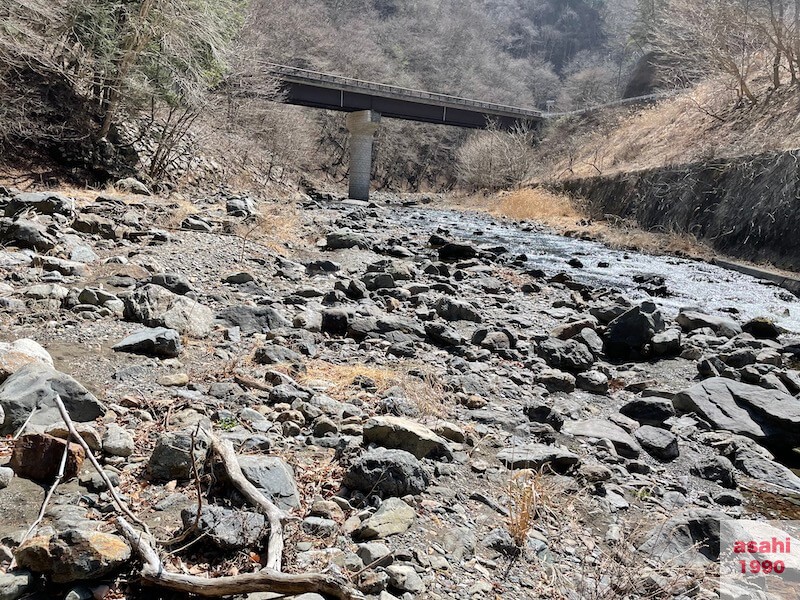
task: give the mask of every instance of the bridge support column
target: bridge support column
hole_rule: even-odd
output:
[[[380,122],[381,114],[374,111],[366,110],[350,113],[347,117],[347,127],[351,135],[350,144],[349,189],[349,198],[368,201],[370,188],[372,151],[374,135]]]

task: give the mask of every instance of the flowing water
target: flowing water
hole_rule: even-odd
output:
[[[479,244],[502,245],[514,254],[526,254],[529,267],[542,269],[549,275],[564,271],[570,274],[574,280],[597,287],[615,288],[624,291],[631,300],[643,300],[651,297],[638,288],[633,278],[638,275],[658,275],[663,277],[671,296],[654,299],[667,314],[675,315],[681,307],[696,307],[707,313],[725,315],[741,322],[757,317],[768,317],[787,330],[800,333],[800,299],[787,290],[749,276],[699,261],[667,256],[658,256],[629,251],[615,250],[597,242],[570,238],[542,231],[530,231],[515,224],[477,213],[458,213],[450,211],[413,208],[398,211],[398,219],[412,225],[415,230],[433,234],[439,228],[447,230],[453,237],[467,239]],[[573,268],[566,263],[573,257],[583,262],[584,268]]]

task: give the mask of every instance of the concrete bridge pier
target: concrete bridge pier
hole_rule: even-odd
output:
[[[367,110],[349,113],[347,117],[347,127],[351,135],[350,144],[349,189],[349,198],[359,200],[368,200],[369,196],[371,176],[371,164],[374,135],[378,128],[381,116],[378,112]]]

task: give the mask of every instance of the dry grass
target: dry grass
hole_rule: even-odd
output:
[[[543,473],[530,470],[521,470],[513,473],[510,479],[507,492],[509,500],[508,506],[509,514],[506,519],[507,528],[518,547],[524,548],[534,522],[541,510],[552,503]]]
[[[379,395],[396,386],[402,389],[406,397],[423,416],[442,417],[447,413],[446,392],[433,375],[429,374],[422,378],[410,375],[407,369],[420,367],[416,365],[406,365],[406,370],[390,369],[382,367],[357,364],[336,364],[315,359],[306,364],[306,371],[297,378],[300,383],[323,382],[327,385],[325,392],[335,399],[346,400],[356,394],[364,391]]]
[[[236,227],[234,233],[242,239],[243,252],[248,241],[256,242],[279,254],[285,254],[287,246],[299,245],[303,243],[303,238],[301,234],[301,219],[299,211],[293,204],[286,203],[262,205],[257,215]]]

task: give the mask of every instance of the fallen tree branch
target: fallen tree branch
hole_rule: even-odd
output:
[[[87,443],[77,431],[71,418],[60,396],[56,394],[54,401],[69,432],[71,437],[84,449],[87,457],[105,484],[109,493],[117,507],[122,513],[133,521],[149,534],[149,529],[146,524],[139,519],[127,506],[119,496],[113,484],[108,477],[95,457]]]
[[[141,575],[145,581],[167,589],[208,597],[214,597],[261,592],[272,592],[288,595],[297,595],[307,593],[318,593],[340,600],[357,600],[364,597],[356,590],[346,581],[333,575],[319,574],[285,574],[267,569],[259,572],[218,578],[209,578],[172,573],[167,571],[154,549],[143,535],[135,530],[123,517],[118,516],[116,520],[119,529],[144,562]]]
[[[283,537],[283,523],[289,517],[274,504],[244,476],[238,463],[232,443],[228,440],[223,440],[212,434],[211,439],[211,445],[214,452],[221,460],[226,474],[231,482],[247,501],[268,518],[270,529],[267,547],[267,568],[277,572],[281,571],[284,542]]]

